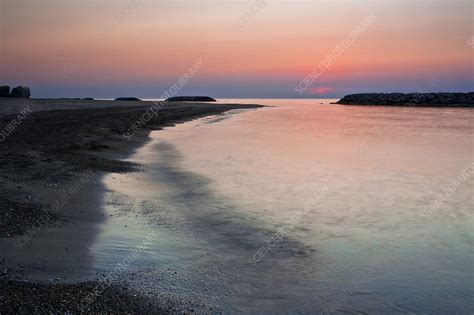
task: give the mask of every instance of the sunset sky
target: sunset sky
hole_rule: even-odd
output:
[[[113,97],[126,95],[155,99],[171,86],[198,60],[202,60],[203,67],[178,94],[194,94],[218,97],[335,97],[354,92],[391,92],[472,91],[474,84],[474,14],[473,1],[447,0],[443,1],[367,0],[338,1],[300,0],[180,1],[140,0],[100,1],[0,0],[0,85],[29,85],[34,97]],[[328,66],[301,94],[295,88],[342,42],[370,16],[374,19]]]

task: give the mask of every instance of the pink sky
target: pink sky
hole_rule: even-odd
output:
[[[198,60],[203,60],[204,68],[188,84],[185,91],[222,97],[291,97],[338,96],[349,92],[378,91],[472,90],[474,69],[473,60],[474,45],[468,45],[473,34],[473,1],[337,1],[286,1],[282,0],[240,1],[147,1],[140,0],[120,1],[36,1],[0,0],[1,84],[27,84],[41,96],[61,96],[97,93],[104,96],[114,93],[131,94],[136,90],[148,97],[158,96]],[[343,50],[302,94],[296,93],[295,88],[343,41],[371,14],[374,20]],[[57,90],[62,95],[48,95]]]

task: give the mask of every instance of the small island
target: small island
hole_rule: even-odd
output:
[[[210,97],[206,96],[181,96],[177,97],[171,97],[165,100],[168,102],[216,102],[216,100]]]
[[[31,95],[30,88],[25,86],[18,86],[10,90],[10,86],[4,85],[6,86],[0,86],[0,97],[5,98],[30,98]]]
[[[119,97],[114,100],[116,101],[140,101],[142,100],[136,97]]]
[[[467,93],[410,93],[406,94],[402,93],[368,93],[350,94],[345,96],[335,104],[350,105],[391,106],[405,106],[440,107],[474,107],[474,92],[469,92]]]

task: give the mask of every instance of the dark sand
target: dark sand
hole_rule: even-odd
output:
[[[209,115],[219,114],[232,109],[255,108],[259,105],[175,103],[164,106],[130,142],[122,136],[153,103],[149,102],[132,102],[57,100],[22,100],[0,99],[0,131],[4,129],[26,106],[33,110],[7,138],[0,143],[1,156],[0,171],[0,313],[19,313],[79,312],[84,296],[100,284],[84,277],[82,267],[90,262],[88,248],[94,241],[98,227],[104,218],[99,200],[104,190],[100,178],[108,172],[128,172],[138,170],[140,166],[118,160],[125,158],[146,141],[150,131],[184,121]],[[93,302],[87,305],[87,311],[113,312],[152,313],[169,312],[169,306],[174,311],[192,311],[192,306],[187,307],[185,301],[179,306],[159,305],[153,300],[129,291],[125,283],[113,282]]]

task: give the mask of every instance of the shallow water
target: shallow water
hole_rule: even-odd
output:
[[[275,106],[251,111],[237,111],[193,121],[152,133],[152,140],[129,159],[144,166],[144,172],[124,175],[113,174],[105,178],[108,190],[106,207],[111,216],[104,226],[92,250],[96,270],[108,271],[153,233],[154,239],[141,248],[138,256],[122,273],[135,275],[132,282],[139,288],[165,295],[184,297],[194,301],[202,300],[224,313],[339,313],[472,313],[474,309],[473,131],[474,111],[467,109],[374,107],[328,105],[330,100],[231,100],[235,102],[261,103]]]

